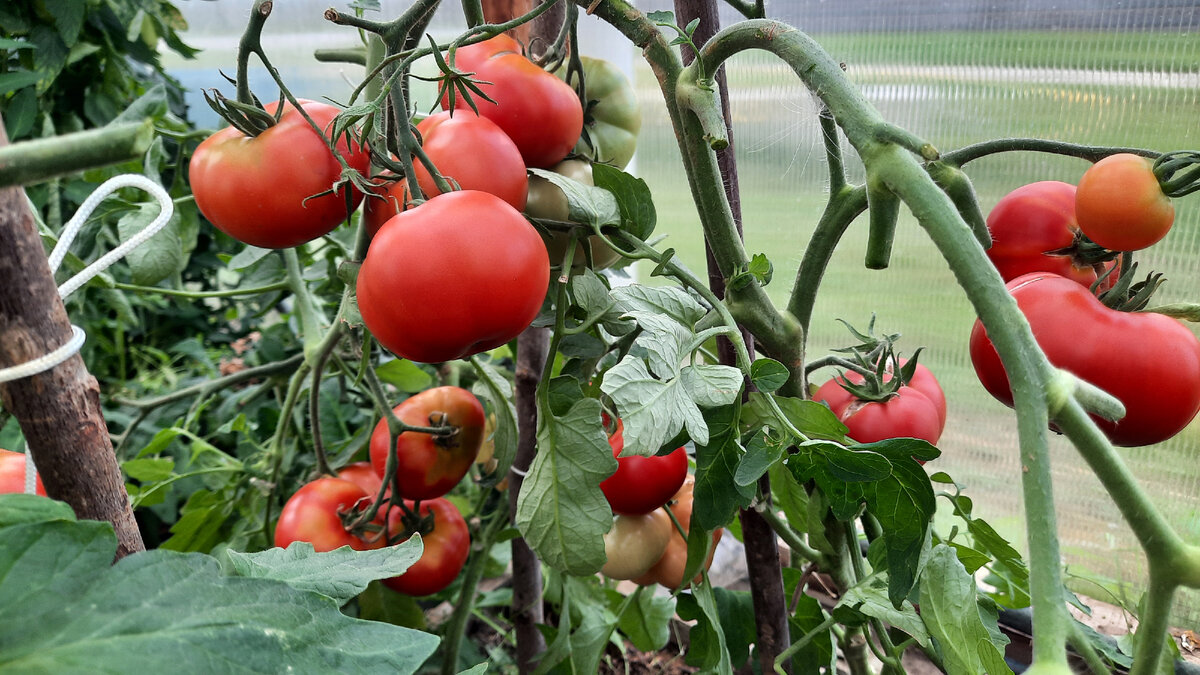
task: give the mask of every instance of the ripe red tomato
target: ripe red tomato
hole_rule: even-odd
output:
[[[813,396],[814,401],[826,403],[839,419],[845,408],[856,398],[842,386],[841,382],[846,381],[852,384],[861,384],[866,379],[857,372],[848,371],[843,375],[836,376],[820,386]],[[939,417],[938,436],[944,430],[947,413],[946,397],[937,379],[924,363],[918,362],[908,385],[924,395],[933,403]],[[890,381],[892,376],[890,370],[884,374],[884,381]],[[900,359],[901,367],[908,363],[908,359]]]
[[[442,497],[419,502],[419,512],[421,516],[433,516],[433,526],[431,530],[422,533],[423,551],[421,558],[402,575],[383,580],[383,584],[395,591],[413,596],[425,596],[441,591],[452,583],[465,564],[470,548],[470,534],[466,521],[454,504]],[[393,532],[404,529],[400,522],[400,509],[394,507],[389,514],[389,530]],[[405,501],[411,510],[418,507],[415,503]],[[406,541],[412,534],[408,534],[398,541]]]
[[[422,137],[422,147],[442,175],[461,189],[488,192],[502,199],[519,211],[524,209],[528,190],[528,180],[525,166],[520,151],[510,138],[492,121],[476,114],[470,109],[458,108],[452,115],[448,111],[435,114],[422,120],[416,128]],[[414,160],[414,170],[422,191],[427,198],[440,194],[432,176],[421,162]]]
[[[600,571],[604,575],[612,579],[625,580],[635,579],[647,573],[650,568],[661,559],[674,531],[674,526],[669,517],[661,508],[643,515],[615,515],[613,527],[604,537],[607,561]]]
[[[9,493],[25,493],[25,486],[26,461],[23,453],[0,449],[0,494]],[[35,493],[42,496],[47,496],[40,475],[36,478],[35,487]]]
[[[189,179],[197,206],[207,219],[224,232],[244,243],[267,248],[293,247],[327,234],[345,220],[348,214],[346,197],[349,190],[351,212],[363,197],[358,191],[343,186],[337,193],[309,199],[313,195],[328,191],[341,175],[342,168],[323,139],[289,102],[278,123],[251,139],[234,127],[223,128],[199,144],[189,163]],[[338,151],[351,167],[366,175],[369,169],[369,153],[359,145],[351,147],[343,137],[338,140]],[[331,105],[301,100],[302,107],[328,135],[339,109]],[[268,113],[277,110],[277,102],[265,105]]]
[[[384,547],[385,542],[383,536],[369,541],[346,531],[340,515],[348,512],[361,502],[366,502],[372,497],[357,484],[339,478],[323,477],[306,484],[290,497],[281,512],[276,524],[274,541],[276,546],[285,547],[296,541],[310,542],[319,553],[347,546],[359,551]]]
[[[500,34],[489,39],[455,49],[455,67],[460,71],[468,73],[475,72],[483,61],[494,54],[501,52],[513,52],[519,54],[523,53],[520,43],[513,38],[506,34]]]
[[[656,583],[671,589],[677,589],[685,583],[683,577],[687,560],[687,541],[672,524],[672,535],[661,558],[644,574],[632,580],[637,584],[645,586]],[[674,503],[669,507],[685,532],[690,530],[690,520],[692,512],[694,482],[690,477],[674,496]],[[723,529],[718,528],[712,533],[713,542],[704,565],[705,570],[710,568],[718,544],[723,534]],[[697,575],[695,581],[699,582],[701,576]]]
[[[870,443],[893,438],[919,438],[935,445],[940,438],[943,422],[935,403],[918,390],[910,386],[901,386],[893,396],[883,401],[864,401],[855,399],[844,407],[838,418],[848,429],[847,435],[859,443]]]
[[[1120,312],[1106,307],[1084,287],[1050,273],[1035,273],[1016,278],[1006,286],[1028,320],[1036,340],[1051,363],[1112,394],[1125,405],[1127,415],[1116,423],[1096,418],[1096,422],[1114,444],[1124,446],[1142,446],[1164,441],[1181,431],[1200,412],[1200,341],[1181,322],[1161,314]],[[1005,370],[981,323],[977,320],[971,333],[970,354],[977,374],[986,391],[1010,407],[1014,402]]]
[[[623,424],[618,420],[616,429],[608,439],[618,466],[616,472],[601,482],[600,486],[615,513],[626,515],[639,515],[653,512],[667,502],[679,489],[688,475],[688,460],[685,448],[681,447],[664,456],[620,456],[624,449]]]
[[[356,484],[372,497],[377,496],[382,485],[381,479],[369,461],[350,463],[337,471],[337,477]]]
[[[480,114],[496,123],[517,145],[528,168],[547,168],[556,164],[568,155],[581,136],[583,125],[583,108],[575,91],[562,80],[538,66],[512,47],[492,44],[478,51],[487,53],[476,63],[476,54],[470,54],[463,62],[463,50],[459,50],[458,62],[471,64],[480,83],[479,87],[494,103],[477,96],[473,98]],[[446,91],[441,100],[443,109],[450,109],[452,92]],[[455,111],[465,106],[465,102],[456,98],[454,105]]]
[[[374,238],[357,277],[357,300],[364,323],[381,344],[397,355],[418,362],[432,363],[462,358],[506,344],[527,328],[540,311],[549,283],[549,261],[543,241],[534,227],[517,211],[494,195],[478,191],[464,190],[437,196],[388,220]]]
[[[383,224],[403,211],[411,205],[410,193],[406,180],[392,180],[382,185],[372,188],[371,192],[381,198],[369,197],[364,200],[362,218],[372,240]],[[393,174],[386,172],[381,177],[394,178]]]
[[[1106,248],[1121,251],[1131,251],[1146,248],[1165,237],[1173,224],[1175,211],[1171,200],[1164,194],[1152,169],[1152,160],[1129,153],[1118,153],[1104,158],[1092,165],[1080,179],[1075,198],[1075,207],[1080,229],[1094,242]]]
[[[394,449],[390,448],[390,437],[386,421],[381,419],[373,431],[370,441],[371,463],[377,475],[384,476],[389,452],[394,452],[397,458],[396,479],[400,496],[407,499],[420,500],[439,497],[450,491],[466,474],[478,454],[484,435],[485,417],[482,405],[472,393],[459,387],[443,386],[421,392],[405,400],[394,408],[395,415],[407,424],[417,426],[454,426],[458,431],[449,437],[438,437],[427,433],[407,431],[400,434]]]
[[[1081,232],[1076,220],[1076,186],[1058,181],[1040,181],[1020,187],[1004,196],[988,215],[987,226],[992,238],[992,245],[986,253],[1005,281],[1030,272],[1051,272],[1073,280],[1089,288],[1105,270],[1115,265],[1117,261],[1108,261],[1097,266],[1080,258],[1075,250]],[[1106,290],[1117,280],[1115,271],[1107,277],[1100,290]]]

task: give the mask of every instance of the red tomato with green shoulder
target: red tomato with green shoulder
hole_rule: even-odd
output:
[[[474,190],[463,190],[439,195],[388,220],[375,235],[357,276],[357,302],[365,325],[381,344],[398,356],[424,364],[464,358],[508,343],[528,327],[541,309],[549,283],[550,269],[547,251],[537,230],[514,208],[494,195]]]
[[[688,475],[688,460],[685,448],[681,447],[663,456],[620,456],[624,449],[623,424],[619,419],[616,429],[608,439],[619,468],[613,474],[601,482],[600,486],[615,513],[625,515],[643,515],[654,511],[666,503],[680,489]]]
[[[1128,313],[1107,308],[1087,289],[1067,279],[1048,273],[1035,273],[1016,278],[1006,286],[1030,324],[1034,337],[1050,362],[1109,393],[1125,404],[1126,414],[1117,423],[1093,417],[1100,428],[1116,446],[1144,446],[1170,439],[1188,425],[1200,410],[1200,341],[1188,328],[1175,319],[1151,312]],[[970,357],[980,381],[988,392],[1010,407],[1014,404],[1008,377],[981,321],[976,321],[970,337]]]
[[[526,168],[519,149],[500,127],[485,117],[481,117],[469,108],[459,108],[452,113],[445,111],[429,116],[417,125],[424,151],[443,176],[459,189],[488,192],[502,199],[518,211],[525,207],[528,188]],[[432,176],[423,163],[414,158],[414,171],[421,189],[426,198],[441,194]]]
[[[363,198],[361,193],[347,186],[340,187],[338,192],[314,196],[329,191],[342,174],[342,168],[325,141],[291,103],[285,103],[282,115],[276,124],[252,138],[233,127],[222,129],[200,143],[189,162],[189,180],[198,208],[214,226],[241,242],[265,248],[285,248],[294,247],[325,235],[342,223]],[[338,139],[336,147],[350,167],[367,176],[369,169],[369,154],[363,146],[349,144],[344,136]],[[328,135],[339,109],[329,104],[301,100],[300,104],[313,121]],[[264,107],[272,114],[279,106],[274,101]]]
[[[1174,205],[1163,192],[1153,170],[1153,163],[1150,159],[1129,153],[1118,153],[1104,158],[1093,164],[1080,179],[1075,196],[1075,208],[1080,230],[1095,243],[1106,248],[1119,251],[1132,251],[1147,248],[1165,237],[1173,225],[1175,213]]]
[[[0,448],[0,494],[10,493],[15,494],[25,493],[26,458],[24,454]],[[35,482],[35,494],[43,496],[47,496],[39,474]]]
[[[283,507],[275,527],[274,544],[279,547],[286,547],[297,540],[311,543],[317,552],[331,551],[346,546],[356,550],[381,549],[385,544],[383,536],[369,541],[346,530],[343,521],[343,516],[352,512],[355,508],[369,502],[373,496],[354,483],[340,478],[322,477],[306,484],[290,497]]]
[[[383,584],[396,592],[418,597],[437,593],[450,585],[461,571],[468,557],[471,542],[468,525],[458,509],[450,501],[443,498],[436,498],[419,502],[419,514],[428,520],[428,528],[421,531],[423,550],[422,557],[401,575],[383,580]],[[401,509],[393,507],[389,513],[389,529],[392,533],[405,530],[400,518]],[[411,535],[410,531],[392,542],[406,541]],[[411,509],[418,509],[417,503],[406,501],[406,505]]]
[[[538,66],[510,45],[487,54],[476,63],[471,55],[463,62],[472,65],[479,88],[493,101],[476,96],[472,98],[480,114],[494,122],[509,136],[520,150],[527,167],[548,169],[565,158],[580,138],[583,126],[583,108],[574,90],[562,80]],[[446,91],[441,100],[443,110],[469,108],[458,94]]]
[[[1089,262],[1079,249],[1081,233],[1076,214],[1076,186],[1060,181],[1039,181],[1019,187],[1003,197],[987,216],[987,226],[993,241],[986,254],[1004,280],[1008,281],[1029,272],[1051,272],[1073,280],[1087,288],[1095,283],[1099,275],[1117,264],[1115,260],[1097,264]],[[1106,290],[1116,282],[1116,270],[1106,278],[1100,290]]]
[[[386,420],[382,418],[373,431],[370,441],[370,459],[375,472],[380,477],[385,476],[389,453],[396,457],[395,485],[401,498],[415,500],[433,499],[449,492],[466,474],[477,456],[483,440],[486,421],[482,405],[472,393],[459,387],[444,386],[426,390],[406,399],[394,408],[395,416],[408,425],[426,427],[454,427],[454,433],[444,436],[414,431],[405,431],[398,436],[395,447],[390,446],[390,436]]]

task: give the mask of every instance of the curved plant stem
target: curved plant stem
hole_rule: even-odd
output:
[[[265,286],[249,288],[237,288],[218,291],[189,291],[176,289],[145,286],[116,282],[113,286],[120,290],[147,293],[154,293],[167,296],[191,299],[219,298],[258,295],[264,293],[290,289],[288,282],[282,282]]]
[[[1148,149],[1128,147],[1120,148],[1105,146],[1090,146],[1045,139],[1025,138],[1010,138],[986,141],[943,153],[940,160],[952,165],[961,166],[968,162],[998,153],[1017,151],[1033,151],[1075,157],[1093,162],[1113,154],[1122,153],[1130,153],[1152,158],[1157,157],[1159,153]]]

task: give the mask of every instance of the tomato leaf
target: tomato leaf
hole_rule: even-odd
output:
[[[696,445],[696,463],[692,522],[705,531],[711,531],[729,521],[735,508],[749,506],[756,493],[755,488],[739,485],[734,479],[743,450],[739,440],[739,419],[741,406],[739,398],[732,405],[706,410],[703,415],[710,432],[709,443]]]
[[[12,525],[48,522],[59,520],[75,521],[76,517],[73,510],[65,503],[37,495],[31,495],[19,493],[5,495],[0,501],[0,527],[6,527]]]
[[[752,382],[757,389],[765,393],[771,393],[776,391],[786,383],[790,376],[788,369],[781,363],[771,358],[758,358],[751,364],[750,375]]]
[[[845,440],[846,428],[826,406],[818,402],[787,397],[775,397],[776,403],[790,423],[810,438],[826,439],[841,442]],[[748,404],[742,417],[742,429],[748,431],[767,426],[782,432],[781,425],[768,405],[766,394],[751,391]]]
[[[681,377],[665,381],[654,378],[646,367],[645,362],[630,355],[608,371],[600,389],[613,398],[619,410],[625,426],[624,433],[626,454],[645,456],[653,454],[669,439],[685,428],[695,443],[705,446],[709,441],[709,432],[699,407],[691,397]]]
[[[658,596],[648,591],[640,592],[618,618],[618,627],[639,651],[652,652],[662,649],[670,639],[670,619],[675,616],[676,600],[671,596]],[[624,602],[626,596],[615,589],[605,590],[609,603],[609,610],[615,612]]]
[[[914,586],[921,563],[922,554],[928,547],[930,522],[936,510],[936,500],[928,477],[912,455],[924,453],[921,447],[932,448],[927,442],[910,439],[893,439],[888,441],[848,448],[829,441],[811,441],[799,444],[797,453],[788,456],[787,465],[799,483],[814,480],[827,499],[834,516],[844,521],[856,518],[863,504],[878,519],[884,531],[883,536],[889,573],[889,599],[898,608]]]
[[[276,581],[223,576],[216,560],[210,556],[154,550],[131,554],[112,565],[117,542],[110,523],[57,521],[0,528],[0,568],[7,570],[0,582],[0,668],[17,672],[147,672],[208,673],[238,668],[249,671],[413,673],[433,652],[439,640],[430,634],[346,617],[330,598]]]
[[[582,183],[561,174],[544,169],[530,168],[530,172],[547,180],[561,189],[567,198],[569,219],[573,222],[588,224],[593,226],[618,225],[622,222],[617,199],[607,190]]]
[[[721,620],[722,615],[719,610],[712,586],[708,583],[693,586],[690,593],[682,593],[678,596],[677,610],[681,619],[697,621],[690,634],[688,651],[685,659],[688,664],[697,667],[706,672],[732,673],[732,664],[724,630]]]
[[[985,672],[995,674],[1012,673],[1002,657],[1007,639],[998,640],[995,616],[984,617],[981,611],[975,580],[965,569],[952,548],[939,544],[932,549],[921,580],[920,595],[921,617],[940,648],[943,658],[943,665],[950,675]]]
[[[760,432],[751,437],[746,446],[746,452],[739,463],[734,476],[734,481],[737,485],[747,487],[755,485],[760,477],[768,471],[783,455],[786,448],[782,440]]]
[[[617,304],[617,308],[624,313],[639,311],[651,314],[662,314],[685,326],[692,327],[705,316],[707,310],[694,298],[683,290],[671,286],[657,287],[634,284],[613,289],[611,295]]]
[[[593,179],[595,186],[609,191],[615,199],[620,216],[620,228],[645,241],[653,232],[657,223],[657,216],[650,189],[644,180],[633,176],[621,170],[606,164],[596,163],[593,167]]]
[[[492,438],[494,446],[494,457],[497,462],[496,470],[491,474],[498,481],[507,476],[516,452],[518,439],[517,416],[514,400],[513,385],[497,368],[475,356],[469,359],[481,378],[472,388],[473,392],[488,404],[489,411],[495,415],[495,428]]]
[[[382,381],[392,385],[404,392],[414,394],[429,388],[433,385],[433,376],[416,364],[406,359],[393,359],[382,364],[375,368],[376,374]]]
[[[836,672],[837,649],[832,629],[828,627],[809,641],[792,659],[793,671],[794,675],[817,675]],[[825,620],[825,614],[818,600],[810,595],[800,593],[793,613],[789,618],[789,632],[794,642],[819,628]]]
[[[865,623],[865,617],[878,619],[905,632],[913,638],[927,651],[931,650],[931,639],[923,621],[910,601],[904,600],[900,608],[894,607],[888,599],[886,576],[875,574],[864,579],[844,593],[832,611],[833,616],[841,623],[849,625]]]
[[[241,577],[282,580],[294,588],[315,592],[333,599],[341,606],[366,589],[370,582],[401,575],[422,556],[423,547],[418,534],[399,544],[375,550],[356,551],[347,546],[328,552],[315,552],[312,544],[300,541],[294,542],[285,549],[278,547],[255,553],[242,553],[231,549],[226,551],[226,556],[233,571]]]
[[[142,285],[152,285],[183,270],[187,262],[183,252],[184,248],[179,229],[183,223],[178,213],[174,213],[164,228],[124,257],[131,270],[133,282]],[[133,210],[123,215],[117,222],[118,236],[123,241],[127,241],[146,227],[160,214],[158,203],[141,203]]]
[[[616,470],[617,464],[603,429],[600,402],[591,398],[578,401],[565,415],[557,416],[547,409],[539,409],[538,452],[523,482],[517,502],[516,524],[529,545],[547,565],[572,575],[588,575],[599,571],[606,559],[602,537],[612,526],[612,512],[598,484]]]

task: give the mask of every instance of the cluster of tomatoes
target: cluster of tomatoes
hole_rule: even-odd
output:
[[[1095,293],[1121,289],[1120,276],[1134,271],[1121,269],[1119,253],[1145,249],[1168,234],[1174,219],[1174,207],[1163,191],[1148,159],[1122,152],[1092,164],[1076,185],[1055,181],[1040,181],[1021,187],[1002,198],[989,215],[987,224],[993,242],[988,254],[1030,324],[1034,336],[1050,362],[1116,397],[1125,407],[1125,416],[1116,421],[1095,417],[1097,424],[1116,446],[1144,446],[1167,440],[1187,426],[1200,410],[1200,340],[1178,320],[1158,313],[1125,311],[1114,302],[1104,303]],[[1010,406],[1014,403],[1007,375],[982,323],[977,321],[970,336],[970,355],[981,384],[996,398]]]
[[[631,580],[640,585],[658,584],[673,589],[683,586],[687,553],[687,542],[693,503],[693,480],[688,471],[688,458],[684,447],[651,457],[620,456],[624,449],[623,424],[619,418],[608,440],[619,468],[599,485],[614,512],[614,524],[604,538],[607,561],[601,571],[607,577],[620,580]],[[716,545],[724,531],[718,529],[713,532],[713,544],[705,564],[706,569],[711,564]]]
[[[846,427],[848,437],[860,443],[870,443],[898,437],[919,438],[936,446],[945,427],[947,410],[945,394],[933,373],[921,362],[909,364],[907,359],[895,359],[889,354],[882,354],[884,373],[875,381],[868,383],[868,377],[852,369],[825,382],[813,395],[813,400],[825,403]],[[901,377],[895,378],[897,362]]]
[[[352,464],[339,471],[337,477],[321,477],[303,486],[286,502],[275,528],[275,545],[285,547],[297,540],[312,543],[316,551],[327,551],[346,546],[362,551],[405,541],[415,533],[421,534],[424,550],[421,558],[402,575],[382,581],[389,589],[421,597],[443,590],[456,578],[467,560],[470,547],[469,529],[459,509],[444,496],[462,480],[479,453],[485,434],[484,408],[474,395],[460,387],[444,386],[426,390],[401,402],[393,411],[404,424],[444,433],[409,430],[399,433],[393,446],[386,419],[379,421],[370,438],[370,461]],[[352,525],[383,491],[385,500],[370,526],[355,529]],[[394,478],[385,491],[383,483],[390,462],[394,463]]]

